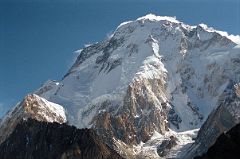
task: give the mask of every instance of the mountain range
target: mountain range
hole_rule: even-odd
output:
[[[50,80],[45,83],[38,89],[28,95],[11,110],[5,116],[0,122],[0,158],[8,159],[19,158],[57,158],[61,159],[70,158],[125,158],[130,159],[153,158],[181,158],[185,159],[205,155],[217,144],[224,142],[218,137],[228,131],[239,123],[240,117],[240,36],[229,35],[225,32],[216,30],[204,24],[200,24],[196,26],[191,26],[177,20],[173,17],[159,16],[150,14],[132,21],[121,23],[112,35],[102,41],[90,45],[78,51],[79,55],[73,65],[60,81]]]

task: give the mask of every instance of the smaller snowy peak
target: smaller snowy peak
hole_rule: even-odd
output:
[[[63,107],[57,104],[50,102],[43,98],[42,98],[35,94],[29,94],[24,98],[22,102],[17,104],[2,120],[0,124],[0,143],[2,143],[12,132],[18,124],[30,118],[41,122],[51,122],[49,123],[56,122],[61,124],[67,122],[65,111]]]
[[[50,102],[43,98],[42,98],[35,94],[31,94],[27,95],[21,104],[20,104],[23,108],[27,118],[28,117],[35,119],[39,121],[52,122],[64,123],[67,121],[64,108],[61,106],[57,104]]]

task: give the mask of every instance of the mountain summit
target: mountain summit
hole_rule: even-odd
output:
[[[217,136],[231,127],[231,121],[237,122],[239,113],[237,109],[239,97],[236,92],[240,77],[240,57],[239,36],[228,35],[227,33],[210,28],[203,24],[192,26],[183,23],[172,17],[163,17],[150,14],[133,21],[125,22],[119,25],[113,34],[103,41],[93,44],[82,49],[74,64],[61,81],[48,81],[34,93],[40,97],[64,107],[67,118],[67,123],[78,128],[89,128],[94,129],[104,142],[121,154],[124,158],[143,158],[147,157],[154,158],[185,158],[187,151],[192,155],[203,153],[216,140]],[[233,113],[228,114],[226,125],[221,130],[220,128],[213,132],[210,122],[217,123],[222,117],[211,117],[218,112],[223,114],[219,107],[225,108]],[[196,140],[198,144],[193,144],[199,128],[201,132],[210,132],[203,135],[199,134]],[[231,107],[226,103],[226,99],[232,101]],[[207,138],[211,136],[212,140],[207,143]]]

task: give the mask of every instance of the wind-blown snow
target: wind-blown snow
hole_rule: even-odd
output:
[[[153,14],[148,14],[148,15],[141,17],[137,19],[138,21],[142,20],[146,20],[147,19],[151,21],[168,21],[176,23],[180,23],[177,19],[176,21],[176,17],[162,16],[157,16]]]

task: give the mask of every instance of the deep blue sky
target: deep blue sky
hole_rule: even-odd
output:
[[[48,79],[60,79],[64,75],[71,64],[74,56],[74,51],[82,48],[85,44],[99,41],[103,39],[117,27],[121,22],[138,18],[149,13],[160,15],[176,16],[178,20],[193,25],[204,23],[217,29],[226,31],[232,34],[240,34],[240,4],[239,0],[127,0],[84,0],[20,0],[0,0],[0,96],[0,116],[24,96],[28,93],[35,90]]]

